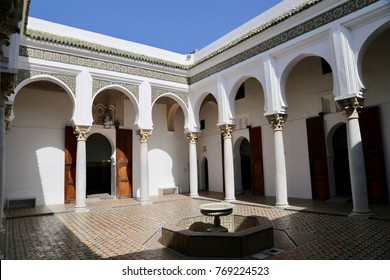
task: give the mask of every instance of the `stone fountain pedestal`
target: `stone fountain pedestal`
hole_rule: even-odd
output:
[[[220,217],[222,216],[226,216],[232,214],[234,206],[235,205],[233,205],[229,203],[209,203],[207,204],[203,204],[199,206],[200,211],[203,215],[208,216],[214,217],[214,226],[208,229],[209,232],[228,232],[228,228],[221,226]]]

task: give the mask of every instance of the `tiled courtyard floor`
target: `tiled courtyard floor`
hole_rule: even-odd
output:
[[[185,195],[170,195],[152,198],[153,204],[141,206],[135,199],[111,199],[92,202],[88,202],[89,212],[75,213],[73,204],[19,209],[12,209],[7,212],[7,231],[8,259],[37,259],[41,260],[60,259],[190,259],[185,256],[161,245],[161,228],[166,222],[186,217],[199,215],[198,206],[211,200],[222,199],[221,194],[211,193],[201,193],[202,198],[192,199]],[[285,209],[272,207],[276,199],[272,197],[257,197],[247,194],[237,196],[238,200],[233,214],[266,216],[274,226],[275,249],[246,257],[250,259],[264,258],[269,259],[390,259],[390,206],[371,205],[372,216],[351,216],[352,205],[348,203],[315,202],[310,200],[289,199],[290,206]]]

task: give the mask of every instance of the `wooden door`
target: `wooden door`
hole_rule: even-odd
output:
[[[75,201],[76,197],[76,184],[75,186],[76,178],[76,158],[77,140],[76,136],[73,131],[73,127],[66,126],[65,129],[65,178],[64,187],[65,185],[64,193],[64,197],[65,203],[70,203]]]
[[[132,130],[117,129],[116,132],[116,194],[116,198],[125,198],[132,197]]]
[[[368,198],[371,203],[381,203],[385,204],[388,203],[388,197],[385,164],[383,154],[383,148],[380,117],[378,107],[371,107],[369,108],[364,108],[361,113],[359,120],[364,154],[367,183]]]
[[[249,128],[250,146],[251,172],[252,180],[252,191],[254,195],[260,196],[264,196],[264,182],[263,169],[262,146],[261,131],[261,127]]]
[[[325,200],[329,198],[328,170],[327,165],[327,158],[325,138],[323,116],[320,116],[312,118],[306,120],[307,130],[307,134],[309,158],[311,180],[312,196],[314,200]]]

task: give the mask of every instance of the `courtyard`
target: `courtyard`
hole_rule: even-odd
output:
[[[200,215],[198,207],[202,204],[223,199],[223,193],[200,192],[200,197],[195,199],[183,194],[177,194],[151,197],[152,203],[148,205],[142,205],[135,199],[117,199],[97,198],[87,199],[88,212],[75,213],[74,204],[69,204],[13,209],[8,209],[6,226],[7,236],[7,259],[14,260],[95,260],[99,259],[146,260],[182,260],[190,258],[163,246],[161,242],[161,228],[165,223],[187,217]],[[361,260],[390,259],[390,205],[370,205],[371,216],[351,216],[352,203],[339,201],[327,202],[299,199],[289,199],[290,206],[283,208],[274,207],[275,197],[254,196],[247,193],[237,196],[233,213],[246,216],[254,215],[268,217],[274,228],[275,247],[244,258],[246,259],[323,260],[344,259]]]

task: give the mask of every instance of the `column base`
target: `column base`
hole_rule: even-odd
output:
[[[140,204],[143,205],[149,205],[153,204],[153,202],[149,200],[142,200],[144,201],[139,200]]]
[[[228,203],[233,202],[237,201],[235,197],[231,198],[225,198],[224,202],[225,201],[226,202],[230,202]]]
[[[198,198],[199,196],[199,194],[190,194],[189,196],[192,198]]]
[[[287,203],[276,203],[274,206],[278,208],[282,208],[289,207],[289,204]]]
[[[371,210],[352,210],[352,211],[349,216],[369,216],[373,213],[369,211]]]
[[[75,212],[78,213],[85,212],[89,212],[89,208],[87,206],[81,207],[77,207],[76,205],[75,210]]]

